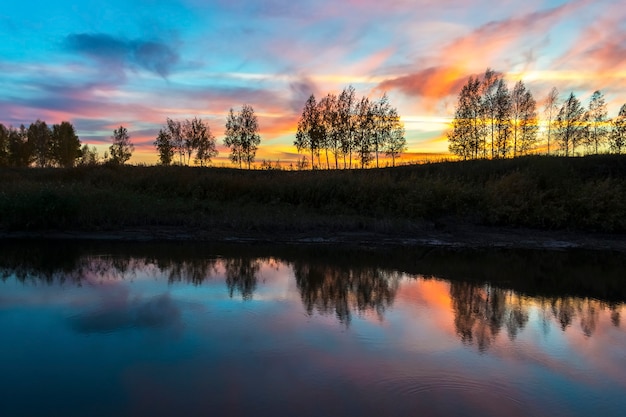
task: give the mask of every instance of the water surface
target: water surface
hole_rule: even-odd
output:
[[[0,245],[0,391],[0,416],[169,415],[322,415],[589,416],[621,416],[626,408],[626,355],[624,255],[596,252],[464,251],[418,248],[367,249],[250,247],[179,244],[122,244],[43,242],[5,242]]]

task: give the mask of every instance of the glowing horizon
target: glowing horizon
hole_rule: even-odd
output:
[[[558,88],[562,100],[573,91],[584,106],[595,89],[603,91],[608,105],[609,117],[613,117],[626,99],[620,97],[626,86],[626,62],[621,58],[626,51],[626,10],[613,0],[589,1],[530,0],[522,6],[512,3],[494,4],[485,0],[428,2],[400,1],[388,4],[367,0],[329,5],[325,2],[306,0],[297,4],[276,0],[260,3],[245,0],[207,4],[193,0],[177,0],[132,4],[116,0],[102,3],[76,5],[65,2],[7,5],[1,18],[0,32],[7,41],[1,45],[0,122],[8,126],[27,125],[40,118],[50,124],[66,120],[74,124],[82,143],[97,147],[101,156],[108,147],[114,127],[126,126],[136,147],[131,163],[155,163],[158,157],[152,143],[167,117],[178,119],[199,117],[209,122],[220,152],[213,165],[228,164],[228,150],[221,146],[227,110],[250,103],[259,117],[261,143],[256,160],[295,162],[297,155],[293,142],[298,118],[308,95],[338,94],[345,86],[354,85],[358,96],[380,97],[385,91],[405,122],[408,150],[404,162],[416,154],[447,155],[446,131],[460,88],[468,76],[482,74],[488,67],[501,72],[510,84],[522,78],[539,104],[552,87]]]

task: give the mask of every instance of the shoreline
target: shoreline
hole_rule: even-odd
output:
[[[0,240],[83,240],[121,242],[153,242],[157,241],[218,243],[229,244],[310,245],[336,245],[378,247],[401,246],[454,248],[463,249],[511,249],[556,250],[581,249],[588,250],[626,252],[626,234],[593,233],[576,231],[552,231],[518,228],[479,226],[467,224],[448,226],[441,231],[434,227],[423,228],[412,233],[392,233],[365,231],[348,231],[332,232],[320,230],[294,232],[278,231],[250,231],[246,232],[227,230],[191,230],[179,227],[145,227],[91,232],[67,230],[63,231],[0,231]]]

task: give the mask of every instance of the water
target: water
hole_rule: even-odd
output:
[[[419,248],[350,248],[209,246],[197,244],[125,244],[49,242],[5,242],[0,245],[0,416],[276,415],[581,416],[622,416],[626,407],[625,256],[619,254],[596,252],[466,251]]]

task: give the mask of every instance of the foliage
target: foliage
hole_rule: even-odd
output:
[[[242,168],[243,164],[246,163],[249,170],[255,158],[257,150],[261,140],[258,130],[259,130],[258,121],[253,109],[250,105],[243,105],[241,111],[235,113],[231,107],[227,118],[224,142],[224,145],[231,149],[230,159],[234,164],[239,164],[239,168]]]
[[[134,145],[130,142],[130,137],[126,128],[122,126],[114,130],[112,138],[113,144],[109,147],[112,164],[123,165],[130,159],[134,150]]]
[[[483,114],[482,99],[480,93],[481,81],[477,78],[471,76],[463,87],[459,95],[457,106],[452,124],[452,128],[448,133],[449,147],[449,151],[454,154],[459,156],[464,160],[478,158],[481,154],[481,146],[485,134],[485,130],[482,118]]]
[[[46,123],[38,119],[38,120],[29,126],[27,132],[27,139],[28,147],[31,151],[35,164],[39,167],[51,166],[52,158],[52,146],[51,133]]]
[[[299,152],[306,151],[310,152],[312,169],[316,168],[315,159],[317,155],[318,166],[322,167],[321,152],[325,152],[326,168],[331,169],[329,153],[333,155],[335,169],[339,169],[339,161],[343,156],[343,168],[352,168],[353,153],[359,158],[361,168],[366,168],[373,160],[379,168],[379,156],[383,151],[392,158],[392,163],[395,167],[395,161],[406,149],[406,140],[404,136],[404,128],[397,111],[390,103],[386,94],[376,101],[366,97],[356,100],[354,88],[350,86],[342,91],[339,97],[329,94],[317,102],[314,95],[310,95],[305,104],[299,121],[294,144]]]
[[[547,118],[547,154],[550,155],[550,142],[553,124],[554,118],[559,108],[558,104],[559,96],[558,90],[554,86],[548,94],[545,100],[544,105],[544,113]]]
[[[324,128],[322,116],[316,102],[315,96],[312,93],[305,104],[301,117],[298,122],[296,137],[294,144],[299,152],[303,150],[309,150],[311,153],[311,168],[314,169],[315,155],[319,152],[324,134]]]
[[[160,129],[154,144],[157,150],[159,157],[159,162],[163,165],[170,165],[173,161],[175,149],[175,144],[169,131],[166,127],[165,129]]]
[[[620,109],[618,116],[612,121],[613,128],[610,135],[610,149],[612,153],[620,154],[626,150],[626,103]]]
[[[513,156],[526,155],[531,151],[536,142],[538,123],[536,109],[536,102],[531,93],[521,80],[516,83],[511,96],[512,107],[513,139]]]
[[[576,146],[583,140],[586,132],[585,126],[586,122],[585,112],[580,102],[572,92],[567,100],[563,104],[556,118],[556,136],[561,148],[564,152],[565,156],[569,156],[571,147],[571,154],[574,155]]]
[[[52,129],[51,140],[52,141],[51,152],[52,160],[59,166],[67,168],[74,166],[77,159],[81,157],[81,143],[72,124],[66,121],[64,121],[59,124],[52,125]]]
[[[606,141],[608,134],[607,126],[608,116],[604,95],[599,91],[595,91],[590,99],[588,115],[589,128],[587,145],[594,148],[595,154],[599,154],[599,148]]]

